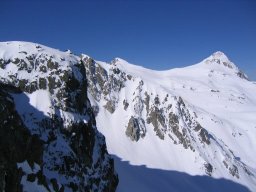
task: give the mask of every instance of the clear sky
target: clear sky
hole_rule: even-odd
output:
[[[18,40],[35,42],[63,50],[69,49],[77,54],[84,53],[91,56],[97,60],[110,61],[116,57],[120,57],[132,63],[153,69],[160,70],[186,66],[196,63],[218,50],[222,51],[241,69],[248,74],[251,79],[256,80],[256,0],[250,0],[0,0],[0,41]]]

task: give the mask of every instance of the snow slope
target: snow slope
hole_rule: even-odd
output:
[[[241,72],[235,64],[230,61],[224,53],[216,52],[201,62],[192,66],[164,71],[155,71],[131,64],[119,58],[114,59],[110,64],[104,62],[96,61],[85,55],[82,56],[87,72],[89,97],[97,115],[96,119],[98,128],[105,136],[109,152],[117,157],[117,169],[119,173],[120,184],[118,188],[121,191],[130,191],[124,181],[130,180],[129,186],[136,183],[145,183],[139,191],[153,191],[151,185],[146,185],[152,175],[143,174],[140,178],[133,176],[136,172],[136,167],[143,166],[147,168],[159,170],[174,171],[191,175],[190,179],[192,191],[205,191],[205,187],[200,189],[199,183],[193,185],[193,176],[199,175],[216,179],[222,178],[244,185],[252,191],[256,191],[256,163],[255,159],[256,149],[255,137],[256,133],[256,83],[248,80],[246,75]],[[162,179],[168,179],[167,175],[156,177],[155,185],[160,185]],[[122,161],[128,161],[131,168],[123,169]],[[166,189],[162,187],[162,191],[168,191],[169,184]],[[184,191],[179,188],[173,188],[178,191]],[[224,190],[224,185],[218,189]],[[234,183],[232,190],[236,188]],[[174,178],[170,177],[170,182]]]

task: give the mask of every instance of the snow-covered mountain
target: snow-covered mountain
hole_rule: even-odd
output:
[[[87,96],[87,80],[84,66],[79,57],[75,56],[69,52],[63,52],[37,44],[22,42],[4,42],[0,44],[0,191],[95,191],[114,191],[118,182],[117,176],[114,170],[114,161],[107,152],[104,136],[98,132],[90,103]]]
[[[111,63],[107,63],[94,60],[88,56],[82,54],[82,60],[86,68],[88,83],[88,95],[93,107],[98,128],[105,135],[108,151],[116,157],[117,170],[120,181],[117,191],[167,191],[171,189],[178,191],[242,191],[235,183],[246,186],[246,190],[256,191],[256,162],[255,158],[256,150],[256,83],[249,81],[244,73],[221,52],[216,52],[201,62],[188,67],[163,71],[155,71],[131,64],[119,58],[114,59]],[[204,183],[204,179],[194,182],[197,176],[204,178],[212,178],[212,181]],[[220,184],[222,179],[232,181],[233,185]]]
[[[221,52],[217,52],[199,63],[188,67],[163,71],[155,71],[131,64],[119,58],[114,59],[111,63],[97,61],[86,55],[76,56],[69,51],[63,52],[39,44],[23,42],[2,42],[0,46],[0,191],[115,191],[118,182],[117,191],[159,191],[163,192],[172,191],[208,192],[223,191],[256,191],[256,118],[256,83],[248,80],[245,74]],[[118,179],[116,174],[112,157],[114,158]]]

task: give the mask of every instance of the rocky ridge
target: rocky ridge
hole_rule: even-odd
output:
[[[210,85],[194,81],[198,87],[181,82],[172,80],[172,76],[176,77],[178,73],[184,79],[182,69],[178,69],[174,71],[155,72],[141,67],[132,65],[125,61],[118,58],[112,61],[110,64],[94,60],[88,56],[83,55],[82,60],[85,66],[88,79],[88,92],[95,111],[95,115],[99,114],[97,122],[105,117],[105,121],[111,123],[112,119],[118,119],[120,113],[125,114],[123,120],[118,125],[113,133],[118,131],[122,134],[129,138],[131,142],[138,142],[138,144],[133,144],[126,140],[126,145],[137,146],[142,145],[149,132],[154,131],[159,140],[168,141],[168,145],[179,145],[183,147],[182,151],[190,150],[194,152],[195,160],[194,165],[199,166],[200,171],[196,174],[204,174],[215,177],[224,177],[244,184],[248,186],[252,189],[256,188],[255,170],[240,159],[227,144],[212,131],[211,124],[208,125],[200,119],[206,118],[202,114],[203,109],[195,105],[176,90],[190,91],[194,94],[200,90],[203,84],[206,87],[207,95],[211,94],[218,97],[219,89],[212,81],[217,77],[224,80],[229,81],[233,79],[238,82],[249,83],[247,76],[243,73],[221,52],[217,52],[197,65],[189,67],[185,70],[192,74],[198,74],[194,71],[203,70],[202,78],[206,78]],[[119,147],[115,147],[113,142],[121,144],[124,139],[113,141],[113,138],[109,138],[112,142],[109,141],[109,148],[112,148],[111,152],[131,162],[133,157],[122,152]],[[212,113],[207,112],[207,117],[212,117],[212,121],[216,123],[220,121],[219,126],[225,128],[226,125]],[[169,79],[169,84],[173,84],[172,89],[165,84],[157,83],[158,78],[159,81]],[[101,128],[100,130],[108,136],[108,129]],[[241,103],[241,95],[234,100]]]
[[[1,140],[0,157],[1,165],[0,170],[0,191],[32,191],[36,189],[38,191],[115,191],[118,181],[114,168],[114,160],[109,156],[106,148],[104,136],[97,131],[94,115],[89,101],[87,95],[87,82],[85,70],[80,58],[68,52],[62,52],[38,44],[22,42],[5,42],[0,44],[0,80],[1,88],[0,92],[1,106]]]

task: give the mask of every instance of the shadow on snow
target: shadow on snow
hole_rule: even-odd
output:
[[[249,189],[242,185],[226,179],[218,179],[207,176],[193,176],[186,173],[175,171],[164,170],[148,168],[145,166],[130,165],[128,161],[122,161],[118,156],[112,155],[115,161],[115,168],[119,176],[119,182],[117,192],[139,192],[143,191],[152,192],[211,192],[224,192],[228,191],[237,192],[249,192]]]

